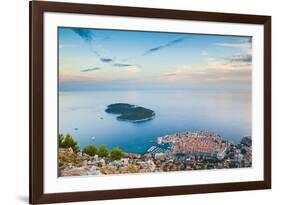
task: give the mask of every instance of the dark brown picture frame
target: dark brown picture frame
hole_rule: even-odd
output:
[[[49,2],[31,1],[30,4],[30,100],[30,182],[30,204],[37,204],[63,202],[69,202],[99,200],[128,198],[191,194],[219,192],[266,189],[271,189],[271,16],[248,15],[204,12],[176,10],[111,6],[85,4],[67,3]],[[263,25],[264,29],[264,181],[259,181],[228,183],[178,186],[144,188],[113,190],[63,193],[45,194],[43,190],[44,185],[43,176],[43,114],[43,96],[44,98],[43,83],[44,79],[43,72],[43,16],[44,12],[76,13],[81,14],[89,14],[119,16],[139,17],[150,18],[191,20],[217,22],[256,24]]]

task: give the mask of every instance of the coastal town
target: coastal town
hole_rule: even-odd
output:
[[[162,172],[175,171],[200,170],[211,169],[244,168],[252,167],[252,141],[250,136],[246,136],[241,139],[240,143],[236,144],[225,139],[215,132],[205,131],[198,131],[194,132],[180,132],[160,137],[158,137],[156,142],[147,149],[145,153],[141,154],[135,153],[129,153],[123,152],[120,157],[114,158],[104,155],[104,156],[96,154],[92,156],[80,150],[75,151],[72,147],[67,147],[59,148],[59,176],[73,176],[96,175],[121,174],[132,173]]]

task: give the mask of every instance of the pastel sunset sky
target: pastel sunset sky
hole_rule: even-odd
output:
[[[184,89],[188,88],[193,89],[243,89],[250,90],[251,86],[252,52],[252,37],[213,35],[186,34],[172,33],[128,31],[73,28],[62,28],[58,28],[59,45],[59,91],[78,90],[117,89]]]

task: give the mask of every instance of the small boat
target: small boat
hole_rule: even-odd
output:
[[[91,140],[95,140],[95,137],[93,136],[92,135]]]
[[[78,130],[78,128],[74,128],[74,130]]]
[[[101,120],[103,120],[103,117],[100,117]]]

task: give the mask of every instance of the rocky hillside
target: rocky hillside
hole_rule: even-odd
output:
[[[96,155],[92,157],[85,154],[79,153],[81,152],[76,153],[70,148],[59,148],[59,176],[75,176],[94,175],[98,175],[105,174],[103,175],[111,174],[132,173],[151,172],[155,171],[156,167],[153,161],[149,159],[145,160],[139,157],[140,155],[125,153],[124,159],[116,160],[112,160],[106,157],[100,157]]]

